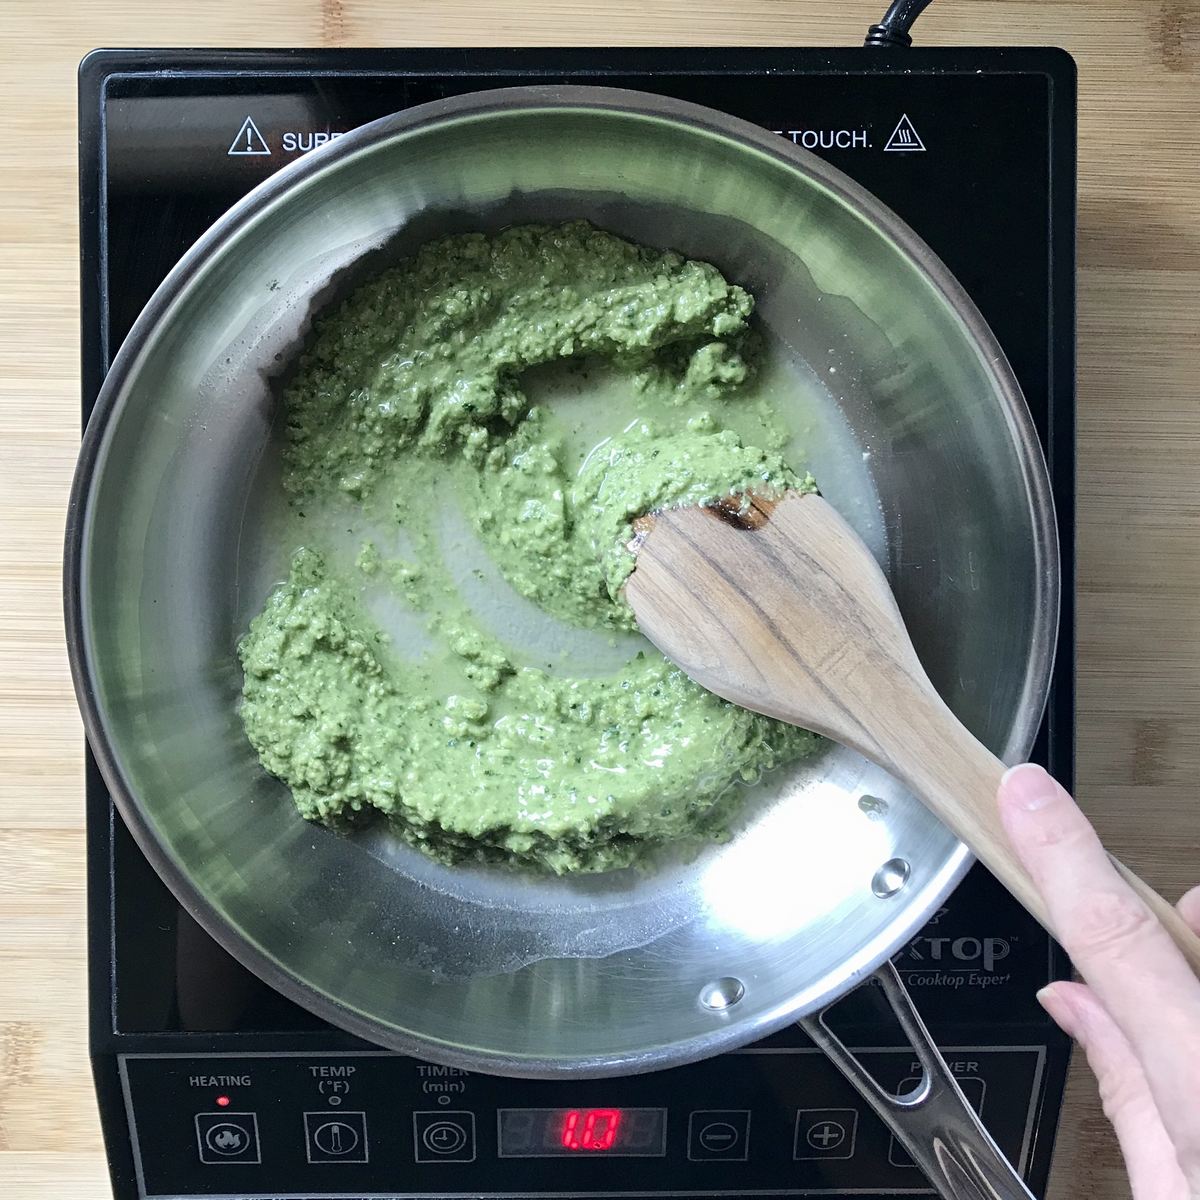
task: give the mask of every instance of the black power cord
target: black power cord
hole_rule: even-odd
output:
[[[912,25],[932,0],[895,0],[888,9],[881,22],[870,27],[864,43],[868,47],[887,47],[891,46],[910,47],[913,43],[909,32]]]

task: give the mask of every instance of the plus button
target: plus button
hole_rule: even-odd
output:
[[[828,1150],[840,1144],[846,1138],[846,1131],[844,1126],[836,1122],[830,1121],[824,1121],[813,1127],[808,1134],[808,1139],[810,1143],[823,1150]]]
[[[844,1159],[854,1156],[858,1113],[852,1109],[815,1109],[800,1111],[796,1117],[794,1159]]]

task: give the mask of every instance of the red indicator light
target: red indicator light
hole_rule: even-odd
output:
[[[228,1095],[220,1095],[216,1097],[216,1104],[220,1107],[224,1108],[230,1106],[231,1100]]]
[[[560,1142],[567,1150],[605,1151],[611,1149],[615,1143],[621,1122],[622,1114],[620,1109],[593,1109],[589,1110],[570,1110],[566,1113]]]

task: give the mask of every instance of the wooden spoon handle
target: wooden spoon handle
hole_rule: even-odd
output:
[[[1052,934],[1055,930],[1038,889],[1012,849],[1001,822],[994,796],[1006,767],[974,738],[927,684],[918,704],[912,705],[910,676],[905,698],[907,709],[900,723],[912,725],[906,737],[897,738],[897,725],[876,733],[891,760],[884,764],[917,793],[945,824],[973,849],[979,859]],[[1196,974],[1200,976],[1200,939],[1168,901],[1116,858],[1110,856],[1117,871],[1161,922]]]
[[[1010,846],[1001,822],[995,794],[1005,768],[959,721],[938,695],[916,654],[888,583],[873,557],[844,519],[820,497],[789,493],[780,500],[741,496],[711,507],[670,509],[638,523],[637,566],[626,586],[626,596],[646,636],[700,684],[731,702],[841,741],[899,778],[960,838],[1036,918],[1053,931],[1041,895]],[[1120,872],[1163,923],[1195,971],[1200,975],[1200,940],[1164,899],[1121,865]]]

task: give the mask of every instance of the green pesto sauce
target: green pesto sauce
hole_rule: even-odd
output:
[[[665,506],[706,502],[731,492],[815,486],[783,460],[790,433],[753,386],[758,352],[748,322],[754,301],[709,265],[629,243],[583,223],[444,238],[363,286],[321,319],[285,396],[284,484],[294,518],[286,534],[296,549],[287,581],[276,588],[239,646],[245,676],[242,721],[265,767],[289,786],[302,816],[336,825],[382,812],[401,836],[443,861],[508,861],[557,872],[624,867],[663,843],[721,835],[745,781],[817,750],[819,738],[726,703],[696,686],[637,635],[620,590],[635,562],[627,548],[632,518]],[[611,648],[602,671],[570,653],[509,645],[501,616],[507,592],[544,624],[547,643],[573,628]],[[342,564],[328,531],[359,512],[366,530]]]

